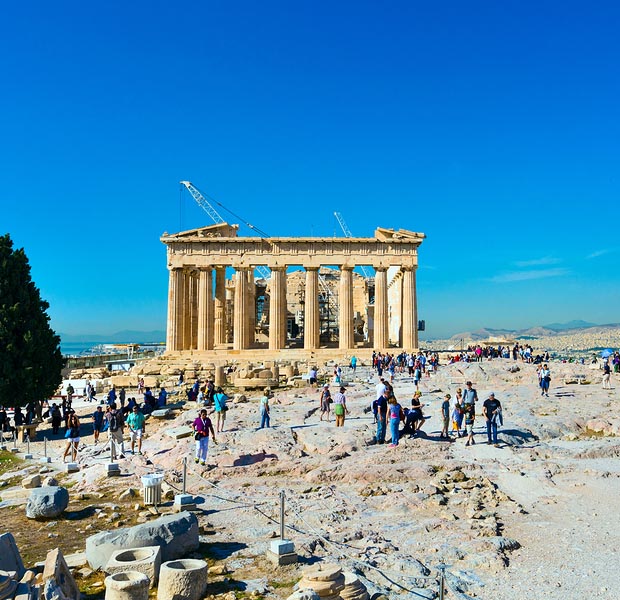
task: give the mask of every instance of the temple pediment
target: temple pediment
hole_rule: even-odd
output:
[[[417,241],[421,242],[426,236],[422,233],[413,232],[406,230],[400,229],[396,231],[392,228],[388,229],[379,227],[375,231],[375,238],[380,241]]]
[[[239,225],[231,225],[227,223],[222,223],[171,234],[165,234],[161,237],[188,238],[236,238]]]

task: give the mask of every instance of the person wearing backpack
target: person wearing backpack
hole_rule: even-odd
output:
[[[106,420],[108,424],[108,436],[110,444],[112,456],[112,461],[117,457],[117,449],[121,448],[118,457],[122,459],[125,458],[124,453],[123,429],[124,423],[123,415],[122,411],[118,410],[115,403],[111,403],[109,408],[111,409],[106,414]]]

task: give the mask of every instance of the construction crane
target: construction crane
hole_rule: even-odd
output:
[[[196,186],[189,181],[180,181],[180,184],[184,186],[203,210],[207,213],[216,224],[224,223],[225,221],[222,217]],[[324,277],[320,273],[318,279],[320,288],[319,295],[320,300],[327,308],[329,322],[331,314],[337,314],[337,307],[335,299]],[[269,237],[266,233],[242,219],[224,207],[218,202],[213,200],[225,210],[241,220],[251,229],[257,232],[264,237]],[[270,278],[270,270],[263,266],[257,266],[256,271],[262,278],[266,280]]]
[[[215,224],[225,223],[225,221],[217,211],[208,201],[202,193],[189,181],[180,181],[181,185],[185,186],[195,200],[199,205],[211,218]],[[269,279],[270,275],[270,270],[263,266],[257,266],[256,270],[262,279]],[[251,229],[255,229],[262,234],[265,234],[245,221],[244,221]]]
[[[221,216],[192,183],[188,181],[181,181],[180,184],[185,186],[195,200],[211,218],[215,224],[220,224],[225,222]]]
[[[334,214],[346,238],[353,238],[352,234],[342,216],[339,212],[334,212]],[[371,278],[372,276],[364,266],[360,266],[360,267],[365,278]]]

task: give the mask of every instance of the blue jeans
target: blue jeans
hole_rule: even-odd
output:
[[[488,441],[494,443],[494,444],[498,443],[497,432],[497,423],[494,421],[486,420],[486,426]]]
[[[386,417],[379,414],[377,416],[377,431],[376,435],[377,443],[382,443],[385,441],[386,429]]]
[[[268,412],[266,411],[265,411],[261,413],[261,423],[260,428],[269,427],[270,427],[270,417]]]
[[[398,444],[399,438],[399,430],[400,418],[390,418],[391,444]]]

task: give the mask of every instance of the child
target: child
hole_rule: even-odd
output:
[[[461,437],[465,434],[461,432],[461,428],[463,423],[463,416],[462,393],[462,389],[457,387],[455,398],[453,402],[452,418],[453,420],[453,429],[456,433],[457,437]]]
[[[465,403],[463,406],[465,421],[465,427],[468,437],[466,444],[466,446],[475,445],[474,435],[473,430],[475,418],[475,403]]]
[[[449,436],[448,431],[450,420],[450,402],[451,396],[449,393],[445,395],[444,400],[441,405],[442,421],[442,429],[440,437],[442,439],[451,439]]]

